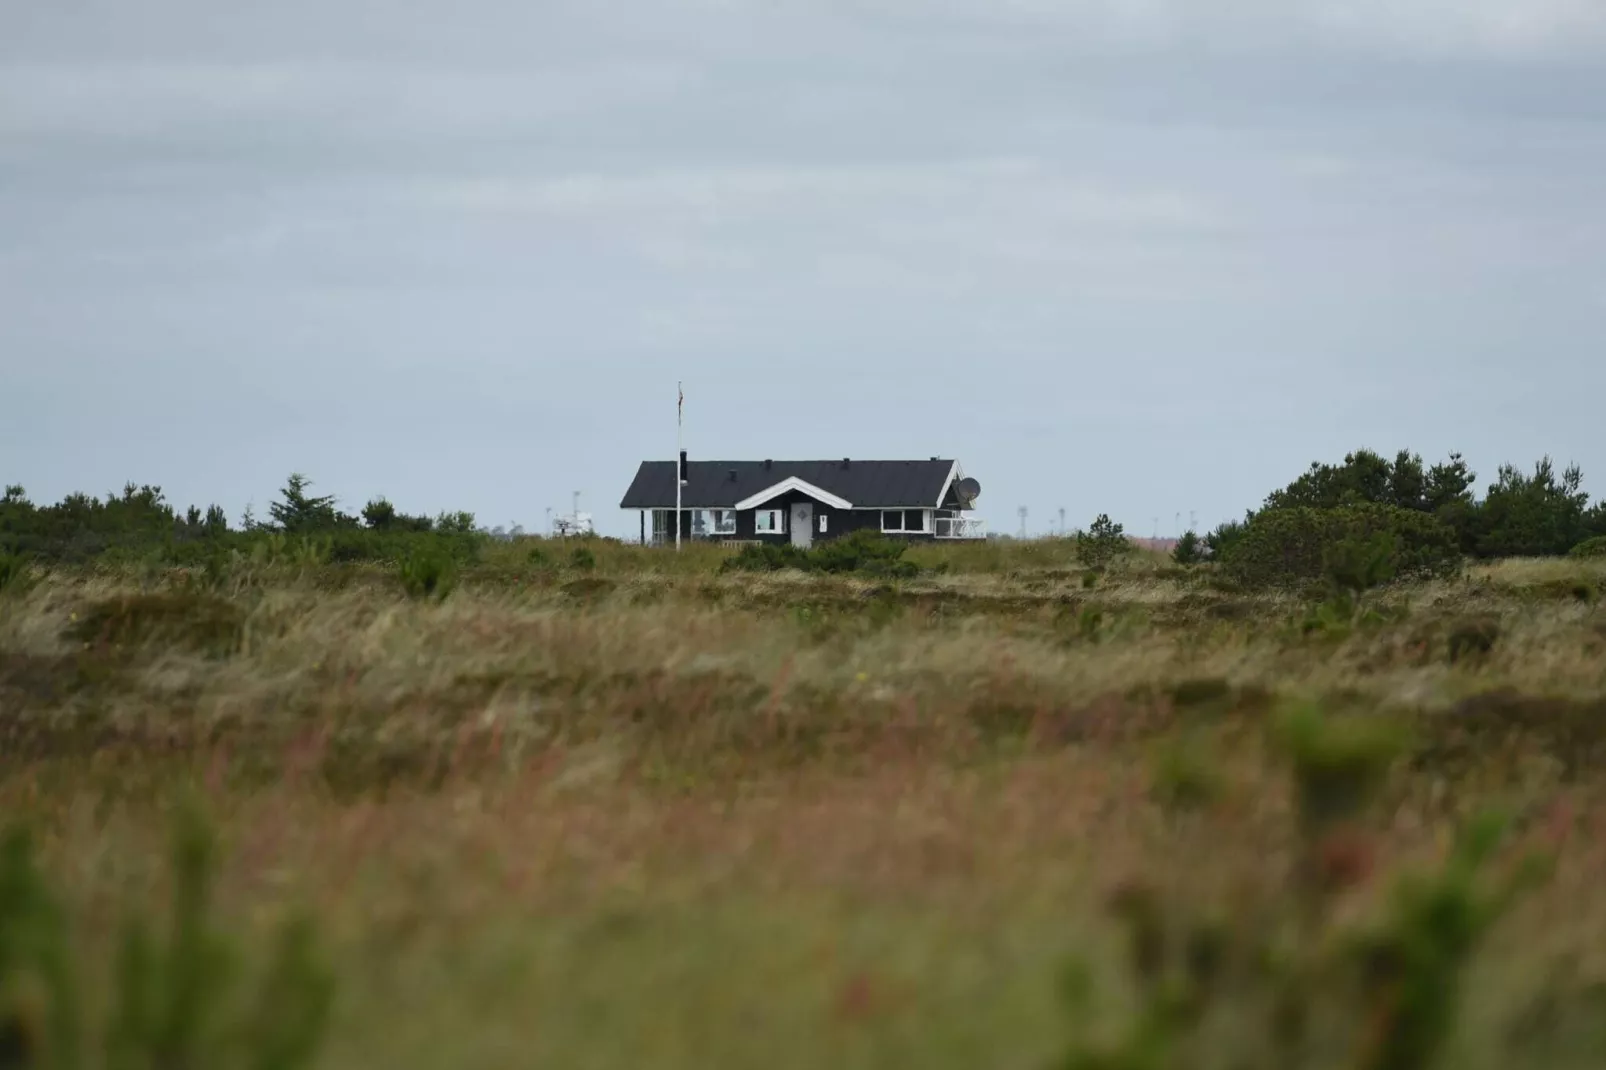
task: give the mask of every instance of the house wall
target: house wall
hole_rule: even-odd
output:
[[[839,510],[820,502],[800,492],[790,492],[766,503],[762,508],[784,510],[789,517],[791,507],[798,502],[808,502],[814,506],[814,524],[813,541],[817,543],[841,537],[859,530],[871,530],[879,533],[881,529],[881,510]],[[755,531],[755,510],[738,511],[735,533],[717,538],[780,543],[789,543],[792,539],[790,529],[777,533],[759,533]],[[887,537],[922,542],[935,540],[934,525],[928,515],[927,526],[934,529],[923,533],[889,533]],[[684,541],[692,540],[692,510],[688,507],[681,516],[681,536]],[[822,534],[818,527],[820,516],[827,517],[827,531]],[[648,517],[644,528],[649,536],[653,533],[652,518]]]

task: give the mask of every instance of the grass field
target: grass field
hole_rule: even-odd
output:
[[[1088,584],[1066,541],[914,550],[927,576],[898,582],[789,573],[720,575],[718,554],[597,546],[593,568],[574,565],[563,547],[497,546],[443,601],[407,599],[392,569],[243,563],[204,584],[184,573],[60,571],[0,599],[0,811],[34,828],[43,868],[63,897],[90,1019],[110,1002],[112,948],[129,905],[167,903],[170,811],[185,793],[199,794],[222,849],[215,893],[218,923],[250,952],[288,910],[309,910],[337,989],[320,1067],[831,1067],[1600,1066],[1606,1045],[1606,565],[1519,560],[1474,568],[1461,580],[1387,589],[1348,609],[1241,591],[1143,555]],[[1511,820],[1493,867],[1537,849],[1551,868],[1477,939],[1410,942],[1433,997],[1450,1001],[1440,1040],[1426,1046],[1377,1040],[1407,1018],[1405,967],[1376,984],[1338,971],[1314,988],[1312,1033],[1297,1058],[1260,1012],[1279,984],[1241,978],[1200,1017],[1169,1010],[1107,906],[1120,886],[1156,897],[1164,927],[1216,918],[1230,954],[1288,916],[1300,950],[1389,919],[1396,873],[1433,872],[1475,812],[1492,806]],[[1321,897],[1322,924],[1303,921],[1302,862],[1316,844],[1275,728],[1292,709],[1318,710],[1327,725],[1387,723],[1410,732],[1367,804],[1341,825],[1363,862]],[[1079,961],[1095,981],[1095,1010],[1079,1018],[1065,978]],[[1122,1038],[1144,1032],[1175,1037],[1159,1057]]]

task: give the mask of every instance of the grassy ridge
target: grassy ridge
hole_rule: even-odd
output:
[[[1049,1065],[1430,1065],[1351,1053],[1299,1062],[1277,1048],[1247,980],[1195,1024],[1160,1015],[1102,902],[1136,880],[1177,926],[1208,906],[1265,918],[1298,908],[1302,851],[1354,843],[1368,873],[1325,906],[1321,934],[1388,920],[1392,872],[1440,864],[1472,813],[1496,805],[1512,818],[1496,862],[1541,848],[1555,870],[1492,926],[1466,964],[1441,967],[1464,984],[1436,1057],[1453,1066],[1589,1066],[1606,1040],[1606,903],[1600,818],[1606,815],[1606,566],[1590,560],[1511,561],[1476,567],[1463,578],[1390,587],[1342,608],[1233,589],[1207,570],[1184,571],[1141,554],[1088,581],[1069,540],[911,549],[917,579],[720,573],[717,550],[654,551],[599,542],[580,560],[562,546],[533,540],[489,546],[445,598],[409,598],[395,567],[254,559],[218,571],[89,569],[37,574],[0,601],[0,809],[31,822],[85,953],[89,1005],[104,1002],[90,950],[112,939],[127,902],[165,901],[160,852],[170,810],[188,786],[202,793],[223,840],[214,909],[246,949],[268,948],[284,911],[311,906],[339,989],[320,1065],[389,1067],[543,1065]],[[1298,819],[1310,771],[1291,777],[1274,729],[1286,710],[1311,706],[1336,723],[1376,715],[1410,734],[1343,839],[1312,839]],[[1320,981],[1317,1004],[1394,1021],[1341,971]],[[1080,1026],[1059,981],[1074,958],[1091,970],[1103,1010]],[[1170,1044],[1161,1062],[1086,1062],[1129,1055],[1125,1031]]]

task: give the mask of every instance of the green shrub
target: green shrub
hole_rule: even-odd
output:
[[[29,835],[14,829],[0,843],[0,1066],[22,1070],[80,1070],[94,1065],[124,1070],[215,1067],[225,1070],[294,1070],[311,1065],[320,1048],[332,1003],[334,981],[318,955],[312,928],[304,918],[293,918],[281,928],[272,954],[251,993],[235,992],[243,950],[212,927],[210,916],[215,847],[209,830],[192,809],[184,808],[176,825],[172,858],[173,896],[167,931],[157,940],[143,911],[129,912],[110,975],[113,986],[105,1028],[89,1027],[74,965],[74,942],[66,914],[35,861]],[[105,1043],[99,1057],[86,1055],[90,1037]]]
[[[1395,722],[1373,717],[1329,717],[1309,707],[1298,707],[1285,714],[1275,725],[1274,739],[1286,761],[1294,783],[1301,825],[1307,834],[1317,834],[1339,823],[1357,818],[1406,742],[1406,732]]]
[[[426,542],[415,546],[401,562],[398,571],[404,589],[411,598],[443,600],[455,585],[457,574],[455,562],[447,551],[438,543]]]
[[[845,537],[820,544],[811,550],[805,551],[788,543],[751,543],[743,546],[737,554],[722,563],[720,572],[747,571],[777,571],[783,569],[830,573],[855,573],[886,578],[908,578],[919,574],[918,566],[902,558],[909,544],[870,531],[856,531]]]
[[[1323,546],[1322,576],[1334,592],[1355,595],[1385,584],[1394,578],[1399,552],[1400,539],[1393,531],[1379,530],[1366,533],[1348,534]]]
[[[574,549],[570,558],[571,567],[577,570],[589,572],[595,569],[596,565],[595,555],[589,548],[581,546]]]
[[[1215,561],[1223,561],[1230,551],[1242,538],[1247,529],[1248,518],[1244,521],[1226,521],[1204,536],[1204,548],[1209,559]]]
[[[1606,558],[1606,536],[1595,536],[1577,544],[1569,552],[1569,556],[1576,558]]]
[[[1100,514],[1086,531],[1079,531],[1076,535],[1076,551],[1078,560],[1090,568],[1102,569],[1114,560],[1132,551],[1133,545],[1124,533],[1123,526],[1112,521],[1107,514]]]
[[[1227,550],[1223,561],[1229,578],[1246,586],[1300,588],[1318,581],[1349,590],[1362,590],[1391,578],[1452,575],[1460,568],[1460,554],[1455,533],[1429,514],[1383,505],[1361,504],[1330,509],[1290,508],[1269,510],[1253,516],[1238,539]]]
[[[1205,547],[1203,541],[1196,532],[1190,530],[1183,533],[1173,550],[1171,555],[1174,562],[1178,565],[1186,567],[1200,563],[1205,558]]]
[[[723,561],[719,570],[723,573],[746,571],[754,572],[777,571],[788,569],[809,570],[812,566],[808,553],[789,543],[778,543],[765,542],[744,544],[735,555]]]
[[[10,553],[0,550],[0,596],[10,593],[18,593],[25,587],[29,578],[29,564],[27,558],[19,553]]]
[[[873,531],[859,530],[839,539],[826,542],[809,551],[809,557],[815,569],[828,573],[858,573],[886,577],[910,577],[918,574],[918,567],[902,559],[908,547],[908,542],[891,539]]]

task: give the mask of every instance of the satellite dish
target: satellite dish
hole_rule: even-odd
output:
[[[968,509],[972,507],[981,490],[980,482],[973,478],[967,477],[957,481],[954,487],[956,495],[962,508]]]

